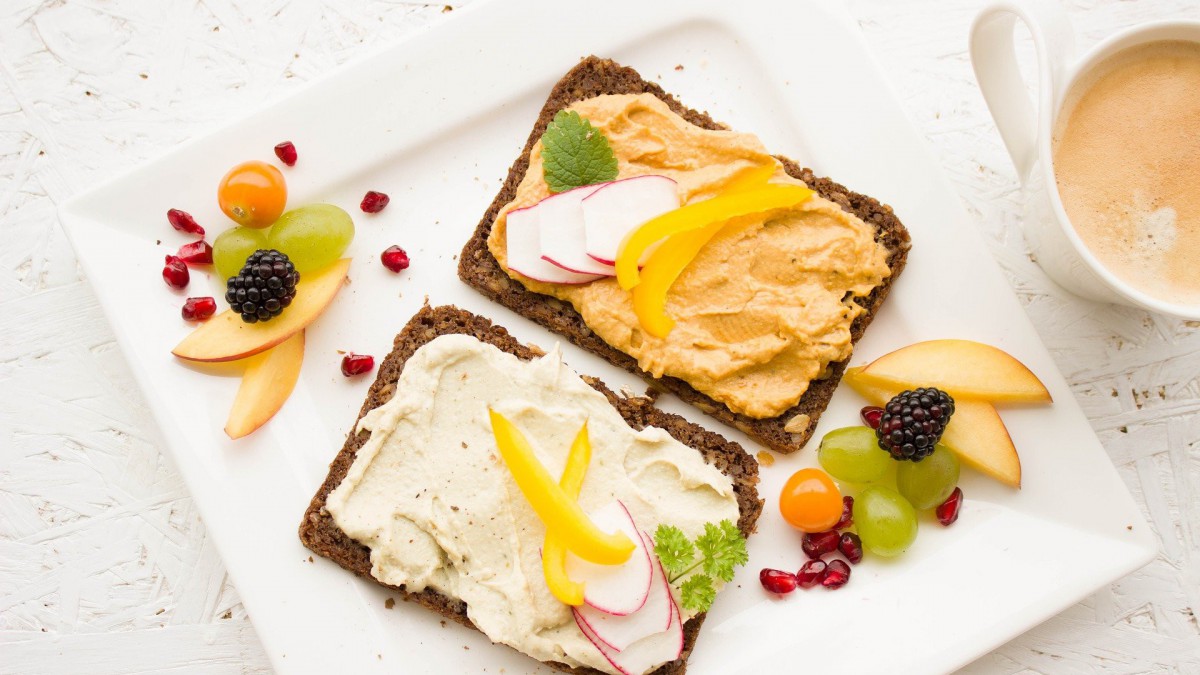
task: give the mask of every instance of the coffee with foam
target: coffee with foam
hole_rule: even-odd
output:
[[[1063,105],[1053,137],[1054,166],[1058,190],[1069,219],[1086,246],[1108,270],[1134,288],[1159,299],[1182,304],[1200,304],[1200,44],[1181,41],[1158,41],[1127,49],[1100,63],[1076,83]]]

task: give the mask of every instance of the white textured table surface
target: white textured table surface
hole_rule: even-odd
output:
[[[0,4],[0,465],[0,674],[88,672],[93,675],[148,672],[267,673],[271,668],[177,473],[159,451],[160,439],[56,218],[54,207],[75,192],[435,20],[450,9],[405,1],[105,0],[56,1],[8,0]],[[1009,163],[974,84],[966,51],[967,26],[981,3],[970,0],[850,0],[850,5],[917,126],[926,134],[973,216],[1005,270],[1162,543],[1158,560],[968,667],[973,673],[1200,673],[1200,397],[1200,325],[1082,301],[1054,287],[1029,259],[1019,230],[1019,197]],[[1196,0],[1071,1],[1067,5],[1083,47],[1132,22],[1172,16],[1200,17]]]

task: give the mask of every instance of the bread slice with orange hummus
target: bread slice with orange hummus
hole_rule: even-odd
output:
[[[728,227],[699,254],[674,284],[668,306],[678,314],[674,337],[658,341],[640,330],[626,295],[611,278],[577,286],[541,283],[507,269],[504,231],[507,212],[528,206],[550,193],[541,176],[541,136],[560,110],[573,109],[606,135],[616,152],[621,178],[652,173],[676,179],[686,204],[712,196],[745,167],[771,157],[754,136],[731,131],[705,114],[686,107],[632,69],[591,56],[567,73],[553,88],[521,155],[460,255],[459,278],[484,295],[708,413],[778,452],[793,452],[804,446],[841,378],[853,347],[884,301],[905,263],[911,240],[891,208],[776,155],[778,169],[771,181],[807,185],[817,196],[794,212]]]
[[[370,444],[381,413],[388,414],[388,402],[426,397],[402,388],[414,379],[404,376],[406,368],[416,368],[430,347],[448,339],[483,344],[482,350],[497,351],[502,362],[527,363],[527,367],[551,367],[542,350],[521,344],[504,329],[477,315],[451,306],[425,307],[413,317],[395,339],[393,350],[382,363],[355,424],[303,518],[298,534],[308,548],[358,575],[394,589],[404,598],[467,626],[487,631],[472,620],[473,608],[463,600],[435,590],[433,583],[418,591],[380,581],[380,558],[395,555],[409,573],[421,558],[420,541],[372,554],[372,549],[343,530],[329,501],[338,499],[338,487],[364,476],[362,462],[355,463],[361,453],[381,452]],[[657,409],[649,397],[617,395],[596,379],[584,378],[591,391],[598,392],[631,431],[656,427],[666,432],[677,451],[692,448],[704,469],[725,477],[731,487],[730,504],[736,504],[737,527],[745,537],[752,533],[763,504],[757,493],[758,464],[738,445],[679,417]],[[662,675],[683,673],[705,615],[701,612],[684,622],[684,647],[680,657],[653,670]],[[456,441],[438,452],[456,455],[440,460],[454,472],[455,481],[471,481],[465,443],[461,454]],[[474,512],[466,503],[443,503],[439,509],[449,518],[493,518],[494,514]],[[582,664],[543,659],[556,669],[583,674],[602,672]],[[427,486],[415,491],[428,501],[439,498],[434,480],[424,480]],[[505,472],[502,462],[484,462],[483,470]],[[590,488],[604,490],[601,467],[591,479],[600,483]],[[577,376],[563,387],[564,393],[579,385]],[[345,510],[339,511],[342,522],[354,523]],[[462,401],[461,406],[480,406],[480,400]],[[452,391],[438,391],[438,396],[452,396]],[[589,489],[586,478],[581,505]],[[367,464],[377,474],[384,469]],[[437,354],[435,360],[444,361],[444,354]],[[505,542],[493,542],[495,547],[503,547]],[[401,539],[410,540],[409,532]]]

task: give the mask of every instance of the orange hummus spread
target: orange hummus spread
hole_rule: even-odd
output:
[[[528,289],[567,301],[580,313],[588,327],[610,345],[636,358],[641,369],[655,376],[675,376],[736,412],[755,418],[777,417],[794,405],[831,362],[843,360],[852,353],[850,325],[864,310],[852,298],[867,295],[890,274],[886,249],[874,240],[874,228],[819,195],[796,207],[733,220],[703,248],[668,291],[666,309],[677,325],[662,339],[641,330],[629,294],[611,277],[580,285],[563,285],[534,281],[506,268],[506,213],[534,204],[551,194],[543,176],[541,141],[532,148],[529,167],[512,201],[500,210],[488,240],[488,248],[508,274]],[[569,106],[606,136],[617,158],[620,178],[649,174],[666,175],[677,182],[681,204],[711,198],[747,170],[775,161],[755,135],[723,130],[705,130],[684,120],[652,94],[602,95]],[[804,185],[779,168],[771,182]]]

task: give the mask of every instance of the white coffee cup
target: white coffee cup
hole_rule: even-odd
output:
[[[1200,42],[1200,21],[1172,20],[1140,24],[1103,40],[1080,58],[1075,56],[1073,30],[1054,0],[1001,0],[986,7],[975,19],[970,33],[970,53],[977,80],[1017,171],[1025,199],[1024,234],[1037,262],[1053,280],[1072,292],[1091,299],[1132,306],[1189,319],[1200,319],[1200,305],[1177,303],[1142,292],[1109,272],[1085,245],[1068,218],[1056,186],[1051,145],[1055,121],[1072,86],[1093,67],[1119,51],[1144,43],[1171,40]],[[1037,54],[1037,108],[1028,96],[1015,58],[1014,29],[1018,19],[1029,28]]]

